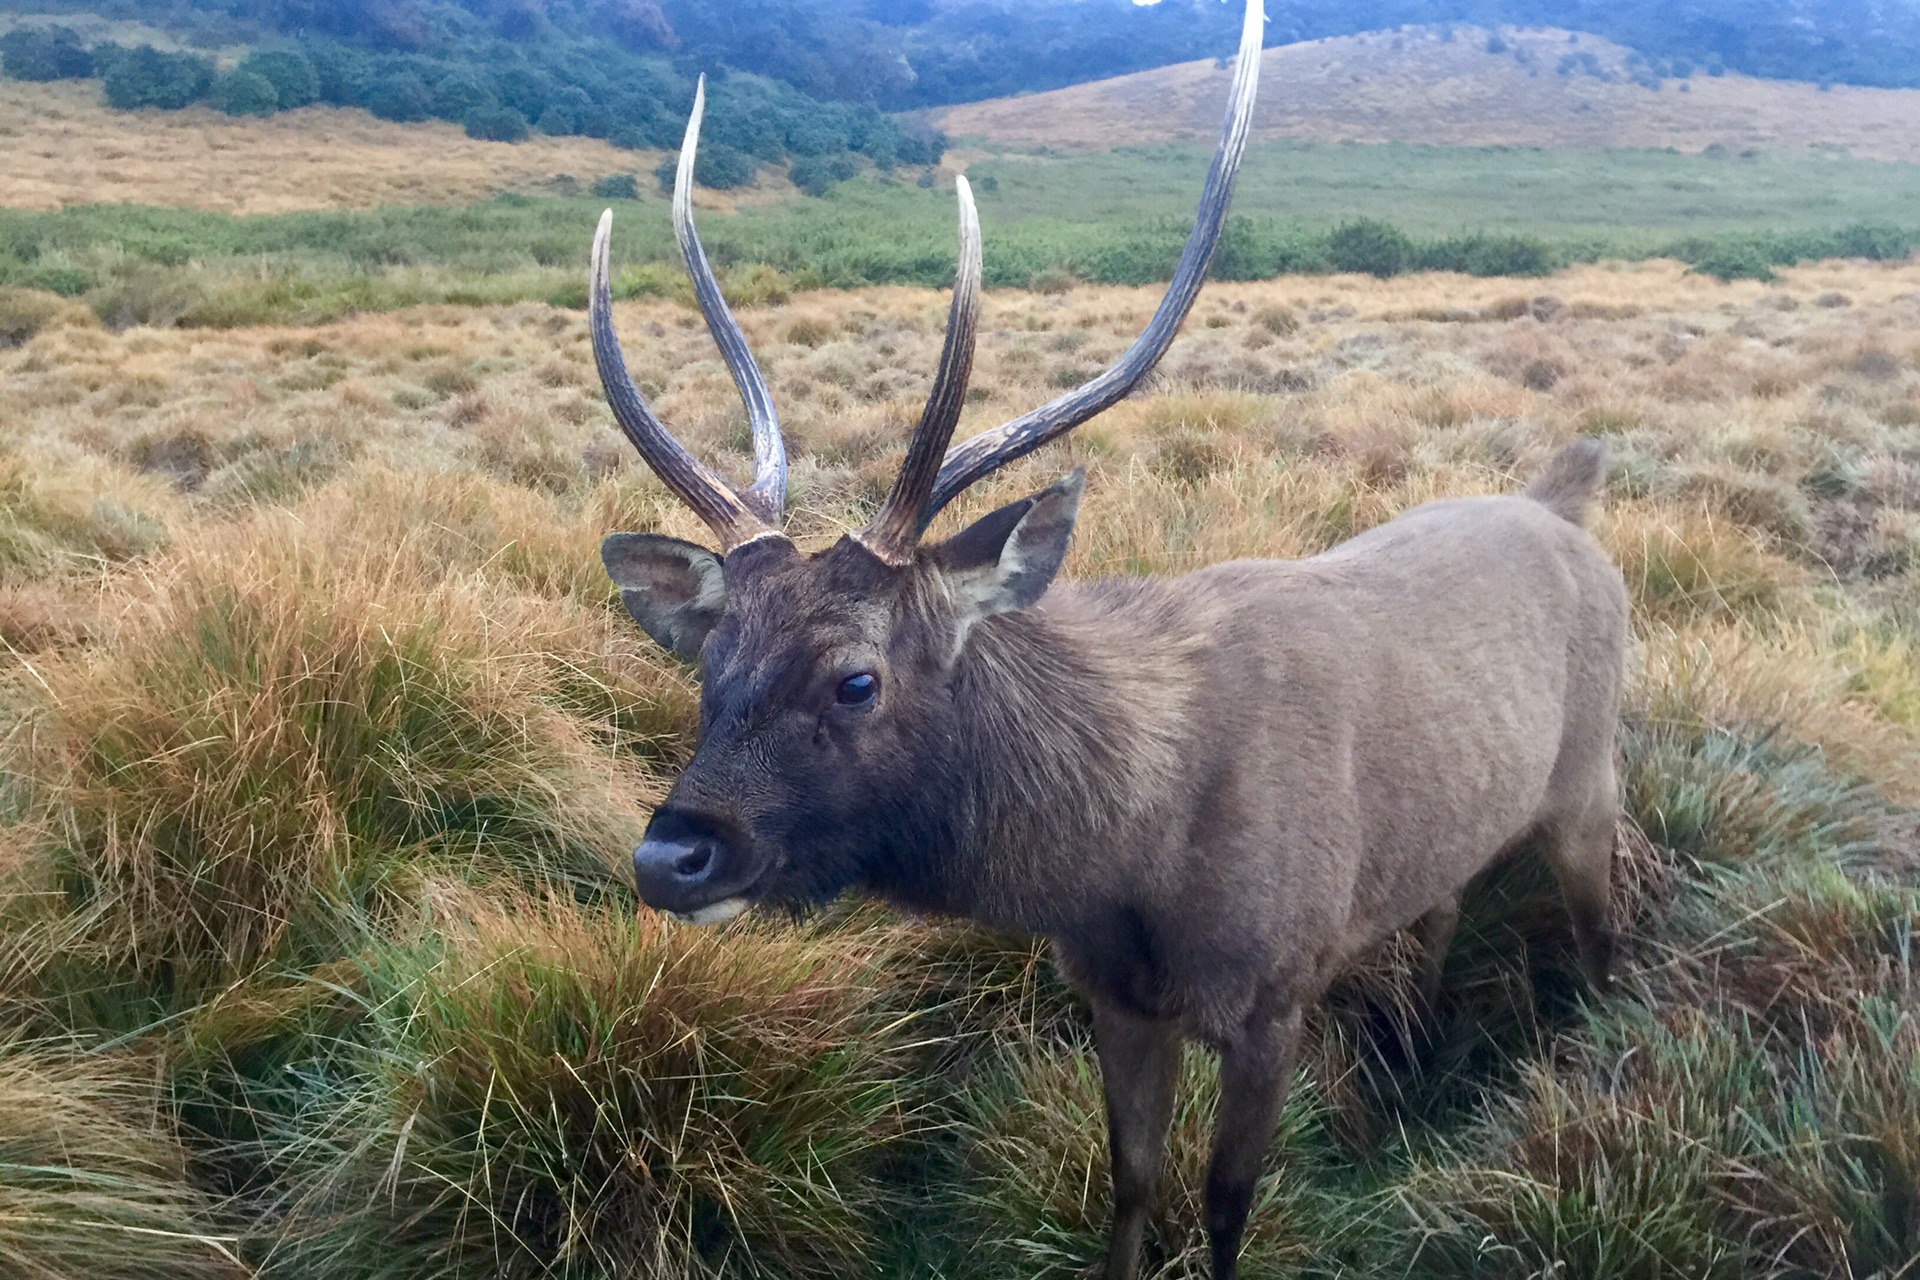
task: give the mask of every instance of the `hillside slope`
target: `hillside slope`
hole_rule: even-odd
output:
[[[504,191],[552,191],[567,174],[583,186],[604,175],[647,173],[661,153],[629,151],[586,137],[538,137],[516,144],[474,140],[446,122],[397,124],[356,109],[312,106],[262,119],[229,117],[205,106],[179,111],[116,112],[106,108],[94,83],[27,84],[0,78],[0,159],[7,176],[0,184],[0,207],[49,210],[80,204],[136,203],[250,214],[329,208],[368,208],[384,204],[459,204]]]
[[[1635,82],[1629,51],[1596,37],[1554,29],[1502,30],[1496,40],[1485,30],[1425,28],[1325,39],[1265,51],[1255,136],[1340,141],[1567,148],[1790,149],[1836,145],[1861,158],[1920,163],[1920,92],[1764,80],[1733,74]],[[1211,61],[1186,63],[1055,91],[953,107],[937,115],[939,126],[956,137],[978,137],[999,144],[1096,148],[1211,137],[1230,72]]]

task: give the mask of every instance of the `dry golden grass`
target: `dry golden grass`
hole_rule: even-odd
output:
[[[1909,626],[1903,592],[1920,546],[1920,265],[1819,264],[1789,271],[1778,285],[1723,284],[1655,262],[1580,267],[1534,284],[1452,277],[1302,277],[1210,287],[1151,389],[963,499],[942,527],[1038,485],[1075,460],[1092,465],[1094,486],[1069,568],[1077,574],[1179,571],[1232,555],[1306,555],[1432,495],[1508,489],[1574,433],[1605,433],[1614,441],[1616,503],[1599,531],[1628,573],[1648,636],[1717,636],[1721,651],[1784,647],[1802,667],[1777,681],[1742,674],[1735,683],[1832,691],[1795,700],[1759,694],[1745,712],[1806,727],[1872,723],[1874,773],[1909,792],[1913,645],[1878,633]],[[525,303],[508,308],[425,308],[304,329],[123,331],[54,326],[0,358],[0,382],[16,424],[0,624],[21,652],[95,637],[123,565],[234,555],[281,505],[340,561],[422,554],[439,569],[509,571],[517,589],[584,604],[607,599],[591,550],[601,531],[641,524],[699,536],[610,427],[579,314]],[[781,403],[794,455],[793,524],[805,538],[829,537],[860,518],[890,480],[937,357],[946,302],[937,292],[892,288],[810,294],[741,313]],[[964,435],[1011,417],[1110,361],[1147,318],[1156,290],[1073,286],[1054,293],[995,292],[987,300]],[[618,309],[637,380],[688,442],[738,472],[745,462],[743,414],[695,311],[654,299]]]
[[[610,426],[579,312],[528,305],[418,308],[307,328],[121,330],[57,323],[0,352],[0,781],[0,1025],[138,1048],[97,1068],[118,1089],[165,1076],[209,1151],[268,1182],[297,1219],[230,1206],[248,1259],[286,1249],[287,1274],[551,1274],[557,1259],[646,1258],[686,1275],[712,1188],[741,1189],[733,1227],[808,1275],[866,1274],[867,1210],[907,1214],[868,1145],[960,1114],[973,1137],[946,1182],[1017,1262],[992,1275],[1073,1269],[1094,1255],[1104,1199],[1090,1064],[1057,1045],[995,1068],[989,1048],[1072,1031],[1073,1009],[1024,947],[840,914],[816,931],[751,921],[701,935],[625,920],[615,867],[692,743],[696,682],[620,616],[594,550],[606,530],[644,528],[705,539]],[[1879,831],[1920,780],[1920,264],[1820,264],[1733,286],[1651,264],[1583,267],[1540,281],[1312,276],[1210,287],[1149,388],[958,501],[942,531],[1085,463],[1091,480],[1069,574],[1178,572],[1233,555],[1307,555],[1432,496],[1512,490],[1574,435],[1605,435],[1615,460],[1597,535],[1626,570],[1639,640],[1624,736],[1628,828],[1620,906],[1637,949],[1626,980],[1781,1027],[1804,1013],[1880,1049],[1852,1022],[1909,900],[1844,879],[1832,849],[1863,848],[1912,877],[1911,836]],[[795,535],[813,547],[865,517],[891,480],[941,347],[944,295],[896,288],[814,293],[740,311],[789,423]],[[1409,954],[1401,944],[1325,1010],[1285,1164],[1265,1190],[1255,1249],[1277,1265],[1350,1232],[1359,1213],[1314,1180],[1426,1121],[1379,1099],[1419,1080],[1373,1061],[1367,1008],[1402,1001]],[[988,296],[965,434],[1017,415],[1116,356],[1157,303],[1157,290],[1061,286]],[[635,378],[695,452],[742,476],[750,442],[731,382],[694,310],[663,298],[617,308]],[[1508,953],[1549,958],[1566,931],[1521,895],[1498,928],[1463,931],[1454,1037],[1524,1058],[1555,1034]],[[662,1183],[631,1176],[640,1137],[660,1133],[642,1060],[692,1089],[647,999],[716,1034]],[[1504,1227],[1498,1161],[1470,1153],[1459,1179],[1407,1183],[1468,1247]],[[204,1195],[172,1180],[177,1147],[123,1123],[93,1163],[159,1172],[144,1197],[201,1232]],[[325,1067],[272,1075],[303,1102],[256,1141],[252,1065],[293,1044]],[[1193,1072],[1177,1146],[1178,1203],[1196,1187],[1208,1081]],[[1575,1089],[1571,1118],[1519,1088],[1523,1129],[1560,1133],[1614,1114]],[[912,1045],[910,1067],[839,1052],[871,1014]],[[815,1023],[779,968],[819,954],[835,1001]],[[1911,1121],[1843,1122],[1816,1148],[1836,1161],[1862,1131],[1907,1143]],[[1673,1134],[1651,1122],[1618,1167],[1659,1175]],[[1190,1209],[1161,1238],[1176,1272],[1198,1266]],[[1838,1215],[1793,1247],[1838,1274]],[[1693,884],[1686,860],[1755,868],[1734,888]],[[41,1061],[0,1039],[0,1090]],[[1858,1094],[1895,1117],[1910,1094],[1875,1077]],[[830,1187],[777,1133],[836,1155]],[[0,1268],[37,1238],[0,1214]],[[712,957],[656,988],[657,958]],[[1822,1205],[1816,1186],[1786,1195],[1784,1214]],[[339,1044],[325,1018],[335,1005],[360,1028]],[[77,1212],[55,1247],[92,1247]],[[1510,1077],[1467,1072],[1476,1100]],[[1735,928],[1779,943],[1730,945]]]
[[[1294,44],[1265,51],[1255,137],[1315,140],[1561,148],[1670,147],[1694,152],[1715,144],[1734,150],[1845,146],[1855,157],[1912,162],[1920,159],[1920,92],[1765,80],[1733,74],[1670,81],[1654,92],[1622,75],[1627,51],[1599,37],[1550,28],[1501,31],[1509,50],[1488,54],[1485,29],[1382,31]],[[1212,138],[1229,71],[1200,60],[1040,94],[956,106],[939,115],[947,132],[1009,144],[1103,148],[1147,142]],[[1589,52],[1614,78],[1555,73],[1563,57]]]
[[[558,174],[586,182],[611,174],[650,173],[660,154],[626,151],[586,137],[536,137],[519,144],[478,141],[449,123],[399,124],[378,119],[363,110],[315,106],[262,119],[233,119],[205,106],[179,111],[114,112],[103,104],[99,82],[37,84],[0,79],[0,162],[7,174],[0,186],[0,206],[47,210],[78,204],[127,202],[248,214],[399,204],[469,203],[502,191],[550,189]]]

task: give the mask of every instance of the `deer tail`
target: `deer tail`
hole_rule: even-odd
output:
[[[1603,441],[1586,437],[1558,451],[1548,462],[1545,467],[1523,491],[1523,495],[1542,505],[1572,524],[1583,526],[1604,484],[1607,471],[1607,447]]]

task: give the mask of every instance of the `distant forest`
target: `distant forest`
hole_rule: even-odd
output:
[[[897,111],[1044,89],[1227,52],[1235,40],[1240,0],[1165,0],[1148,7],[1125,0],[0,0],[0,10],[85,12],[160,23],[191,43],[321,42],[388,59],[426,59],[411,70],[431,90],[430,73],[457,64],[473,69],[480,101],[498,104],[537,127],[549,101],[506,89],[514,68],[531,66],[557,86],[621,93],[633,100],[622,137],[660,141],[683,110],[693,72],[737,71],[781,86],[750,91],[762,117],[797,104],[782,91],[871,109]],[[1920,0],[1269,0],[1269,45],[1411,24],[1554,25],[1594,32],[1638,51],[1657,74],[1733,71],[1768,77],[1895,87],[1920,87]],[[919,157],[925,148],[881,128],[874,146],[881,159]],[[724,140],[745,154],[795,150],[764,137]],[[872,122],[847,120],[853,152]],[[651,116],[636,105],[642,96],[662,108]],[[583,73],[556,71],[564,62],[584,65]],[[498,117],[493,127],[513,131],[512,117]]]

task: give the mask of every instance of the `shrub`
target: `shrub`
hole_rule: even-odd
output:
[[[1853,224],[1834,233],[1833,256],[1862,257],[1874,260],[1899,260],[1908,257],[1920,242],[1920,232],[1907,228],[1866,224]]]
[[[612,174],[598,179],[592,184],[591,193],[597,199],[624,200],[637,200],[639,196],[637,181],[632,174]]]
[[[1454,271],[1479,276],[1542,276],[1550,274],[1558,267],[1557,254],[1543,241],[1533,236],[1473,234],[1469,236],[1444,240],[1423,248],[1417,255],[1418,265],[1425,269]]]
[[[0,286],[0,349],[23,344],[47,328],[69,325],[91,326],[97,322],[90,311],[49,290]]]
[[[1776,277],[1770,256],[1763,245],[1751,240],[1723,239],[1697,246],[1683,256],[1693,271],[1727,282],[1739,279],[1773,281]]]
[[[757,172],[757,164],[751,156],[723,143],[709,142],[703,144],[696,155],[694,176],[696,184],[714,189],[731,189],[751,184]],[[662,191],[672,193],[677,173],[677,160],[671,157],[659,163],[654,172]]]
[[[387,74],[374,81],[365,94],[365,106],[377,117],[398,122],[416,122],[431,117],[433,106],[432,95],[420,77],[412,72],[402,71]]]
[[[789,176],[795,186],[809,196],[823,197],[837,184],[851,179],[858,171],[857,164],[850,155],[843,153],[829,156],[815,156],[796,160],[791,167]]]
[[[62,25],[48,28],[17,28],[0,37],[0,67],[8,78],[40,82],[89,77],[95,73],[94,58],[75,31]]]
[[[314,65],[304,54],[290,50],[261,50],[250,53],[235,70],[260,76],[270,82],[274,89],[279,109],[288,110],[312,104],[321,97],[321,81]]]
[[[212,60],[198,55],[165,53],[144,44],[119,56],[105,76],[104,87],[108,103],[118,109],[128,110],[149,107],[180,109],[205,97],[214,85],[215,69]]]
[[[273,114],[278,108],[278,96],[273,83],[263,76],[241,69],[237,69],[220,78],[215,87],[214,100],[219,109],[230,116],[265,116]]]
[[[1378,219],[1362,218],[1341,225],[1328,235],[1328,255],[1335,270],[1371,274],[1381,278],[1391,277],[1407,269],[1414,260],[1414,246],[1408,237],[1394,225]]]
[[[500,105],[475,106],[464,115],[463,126],[467,136],[477,139],[512,143],[523,141],[529,136],[530,128],[526,118],[514,108]]]

